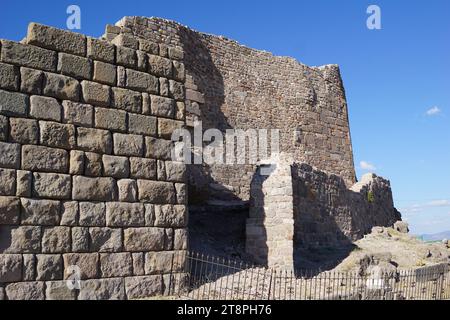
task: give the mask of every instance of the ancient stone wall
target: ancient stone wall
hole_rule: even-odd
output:
[[[108,42],[36,24],[30,24],[27,37],[22,43],[2,40],[0,50],[0,297],[10,299],[122,299],[164,294],[171,282],[168,274],[180,267],[174,256],[182,257],[187,247],[187,225],[185,164],[170,161],[171,135],[174,129],[184,126],[185,77],[182,50],[123,35]],[[78,267],[81,274],[81,290],[69,290],[65,281]]]
[[[270,53],[248,48],[226,38],[199,33],[174,22],[156,18],[125,17],[114,27],[110,27],[105,35],[106,39],[113,39],[119,34],[132,34],[164,45],[175,46],[185,50],[184,61],[186,72],[186,95],[187,125],[192,125],[194,120],[202,120],[203,129],[216,128],[224,131],[231,128],[246,129],[280,129],[280,142],[282,151],[291,153],[296,161],[310,164],[324,171],[341,176],[350,187],[355,181],[355,176],[345,94],[340,75],[339,68],[335,65],[320,67],[308,67],[291,58],[274,56]],[[189,190],[191,202],[207,203],[213,200],[244,201],[249,200],[250,186],[256,167],[252,165],[226,165],[202,165],[190,166],[189,170],[190,186]]]

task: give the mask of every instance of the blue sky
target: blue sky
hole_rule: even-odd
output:
[[[291,56],[308,65],[340,64],[347,95],[354,152],[358,176],[370,170],[391,180],[396,204],[410,224],[414,233],[429,233],[450,230],[450,50],[450,0],[413,1],[395,0],[348,0],[270,1],[160,1],[137,0],[119,1],[20,1],[2,0],[0,14],[0,38],[19,40],[25,36],[28,23],[34,21],[61,28],[66,28],[66,8],[71,4],[80,5],[82,15],[82,33],[93,36],[101,36],[107,23],[114,23],[126,15],[157,16],[175,20],[200,31],[226,36],[248,46],[273,52],[277,55]],[[382,30],[370,30],[366,28],[367,8],[371,3],[381,7]]]

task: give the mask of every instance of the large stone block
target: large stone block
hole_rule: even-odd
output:
[[[157,227],[164,227],[181,228],[187,226],[187,211],[185,205],[155,205],[155,220],[154,225]]]
[[[2,88],[8,90],[16,91],[18,90],[19,82],[19,75],[18,68],[14,66],[2,63],[0,63],[0,88]]]
[[[175,185],[177,197],[177,203],[180,204],[186,204],[187,202],[187,195],[186,184],[178,183],[175,184]]]
[[[131,157],[130,159],[131,173],[131,178],[155,180],[156,176],[156,160],[152,159],[140,158]]]
[[[81,57],[69,54],[63,53],[59,53],[59,58],[58,62],[57,71],[62,74],[70,76],[79,79],[91,79],[92,75],[92,62],[88,59]]]
[[[1,60],[4,62],[26,67],[48,71],[55,71],[57,63],[57,54],[56,52],[44,49],[34,46],[27,45],[11,41],[3,40],[1,42]]]
[[[20,202],[19,198],[14,197],[10,197],[0,196],[0,225],[15,225],[19,223],[20,215]]]
[[[171,139],[172,135],[176,129],[177,130],[181,129],[184,127],[184,123],[185,122],[168,119],[160,118],[158,121],[158,135],[162,138],[167,139]]]
[[[41,248],[41,227],[15,226],[0,226],[0,253],[38,253]]]
[[[60,149],[51,148],[40,146],[26,145],[22,147],[22,169],[31,171],[54,172],[63,173],[67,172],[68,168],[68,155],[67,151]],[[0,150],[1,148],[1,142],[0,144]]]
[[[64,149],[72,149],[76,145],[75,138],[75,126],[70,124],[62,124],[54,122],[39,121],[40,133],[40,143],[47,146],[52,147]]]
[[[151,137],[145,137],[146,153],[146,157],[156,159],[166,160],[170,160],[172,155],[173,144],[172,141],[162,139],[158,139]]]
[[[154,136],[156,135],[157,127],[157,121],[155,117],[154,117],[143,115],[134,114],[130,113],[128,116],[128,130],[130,133],[146,135]]]
[[[14,196],[16,193],[16,170],[8,169],[1,169],[0,167],[0,196]],[[0,209],[1,207],[1,200],[0,202]],[[1,222],[1,217],[0,220]]]
[[[130,276],[133,275],[133,265],[131,253],[101,253],[100,256],[100,263],[101,277],[105,278],[120,277]]]
[[[163,76],[161,77],[171,78],[173,73],[172,66],[172,61],[169,59],[154,55],[149,54],[149,60],[148,58],[149,64],[149,72],[157,76]]]
[[[140,50],[150,54],[158,55],[159,53],[159,47],[157,43],[147,40],[143,39],[139,39],[139,48]]]
[[[85,165],[84,172],[86,176],[98,176],[96,177],[102,176],[103,172],[102,160],[102,156],[101,155],[96,153],[86,152],[85,155],[85,162],[84,160]]]
[[[159,274],[170,273],[172,269],[174,254],[173,252],[149,252],[145,254],[145,273],[148,275]]]
[[[42,92],[42,88],[43,84],[44,74],[42,71],[22,67],[20,68],[21,78],[21,85],[20,90],[23,92],[31,94],[35,94],[40,95]]]
[[[165,164],[166,175],[167,181],[174,182],[183,182],[185,181],[186,171],[186,166],[184,163],[180,162],[166,161]]]
[[[127,157],[123,157],[104,155],[103,158],[104,175],[109,176],[116,178],[127,178],[129,175],[130,170],[130,166],[129,161]]]
[[[185,97],[185,89],[183,83],[172,80],[169,80],[169,93],[170,97],[171,97],[178,101],[184,101]]]
[[[76,290],[72,290],[67,286],[67,282],[65,281],[47,281],[46,283],[45,281],[46,288],[45,292],[46,300],[55,300],[60,301],[71,300],[75,300],[77,296],[77,294]]]
[[[45,300],[44,282],[20,282],[16,283],[13,283],[6,286],[6,293],[9,300],[24,300],[28,301],[35,300]]]
[[[158,78],[147,73],[133,70],[131,69],[126,69],[126,87],[131,90],[144,91],[150,93],[158,94],[159,90],[159,83]]]
[[[27,37],[26,39],[27,43],[57,51],[60,51],[82,56],[86,55],[86,37],[80,34],[64,30],[54,28],[34,23],[30,23],[28,29]]]
[[[80,272],[79,277],[81,280],[86,279],[90,279],[98,277],[99,270],[98,272],[99,257],[98,253],[69,253],[63,255],[64,267],[64,280],[75,275],[73,271],[74,269],[78,269]]]
[[[88,252],[89,250],[89,229],[84,227],[74,227],[71,229],[72,235],[72,252]]]
[[[28,96],[20,93],[5,91],[0,89],[0,114],[10,116],[26,116],[28,111]]]
[[[144,227],[146,228],[130,228],[124,230],[124,246],[126,251],[136,252],[149,251],[159,251],[164,250],[165,240],[165,230],[161,228]]]
[[[5,116],[0,115],[0,141],[6,141],[8,138],[9,126],[8,122],[8,118]]]
[[[94,64],[94,71],[93,80],[97,82],[103,83],[108,85],[115,86],[116,84],[117,79],[117,75],[116,66],[112,64],[105,63],[100,61],[95,61]]]
[[[83,101],[86,103],[95,105],[100,106],[110,106],[110,87],[106,85],[99,84],[95,82],[87,81],[82,81],[81,84],[83,95]]]
[[[52,173],[34,173],[33,186],[33,193],[34,197],[40,198],[57,199],[69,199],[71,196],[71,176],[67,175]]]
[[[78,202],[74,201],[66,201],[62,203],[61,210],[61,219],[60,224],[63,226],[74,226],[78,225],[79,217],[79,207]]]
[[[37,273],[37,278],[35,279],[39,281],[54,280],[63,280],[63,260],[61,255],[52,255],[40,254],[36,256],[37,260],[37,265],[36,269]]]
[[[184,64],[178,61],[173,61],[173,73],[174,79],[178,81],[183,82],[185,81],[185,68]]]
[[[60,202],[51,200],[40,200],[21,198],[21,202],[22,208],[21,210],[22,224],[27,225],[40,225],[47,226],[58,225],[60,220]]]
[[[90,280],[82,281],[81,285],[81,289],[78,296],[78,300],[122,300],[126,299],[124,284],[123,278],[108,278],[110,279]]]
[[[36,268],[37,270],[36,261],[36,255],[34,254],[24,254],[23,257],[23,261],[22,280],[25,281],[32,281],[36,280]]]
[[[0,167],[7,168],[18,169],[20,166],[20,145],[18,144],[0,142]]]
[[[142,109],[142,95],[138,92],[133,91],[125,89],[117,88],[113,88],[112,105],[113,107],[135,113],[141,113]]]
[[[159,296],[163,295],[164,290],[163,283],[161,275],[155,275],[153,276],[147,276],[129,277],[125,278],[125,286],[126,292],[128,299],[139,299],[148,298],[154,296]]]
[[[22,280],[22,255],[18,254],[0,254],[0,283],[16,282]]]
[[[118,187],[119,197],[119,201],[124,202],[136,202],[137,200],[137,184],[135,180],[129,179],[122,179],[117,181]]]
[[[122,134],[116,133],[113,135],[114,145],[114,154],[122,156],[136,156],[140,157],[143,155],[144,147],[144,138],[140,135]]]
[[[154,95],[150,95],[151,103],[151,113],[154,115],[163,117],[174,118],[175,114],[175,100],[168,98]]]
[[[126,131],[127,127],[127,112],[121,110],[117,110],[104,108],[95,108],[95,127],[103,129],[107,129],[117,131]]]
[[[90,237],[90,251],[97,252],[120,252],[122,249],[122,233],[121,229],[101,228],[96,227],[89,229]]]
[[[105,204],[101,202],[100,203],[86,202],[80,202],[79,205],[80,214],[79,219],[79,226],[105,226],[106,222],[106,213]]]
[[[144,205],[140,203],[128,203],[114,202],[110,202],[106,204],[106,222],[107,226],[112,227],[137,227],[145,225]]]
[[[112,137],[110,132],[106,130],[88,128],[78,127],[77,130],[77,146],[86,151],[110,154],[112,150]]]
[[[80,126],[89,127],[93,127],[93,112],[94,108],[90,105],[86,104],[77,103],[69,101],[63,101],[62,105],[64,109],[63,120],[64,122]]]
[[[81,175],[84,173],[85,159],[85,154],[83,151],[73,150],[70,153],[70,160],[69,173],[72,175]]]
[[[139,42],[136,38],[131,35],[127,34],[119,34],[119,35],[115,37],[112,41],[115,45],[120,46],[127,47],[136,50],[139,48]]]
[[[173,183],[157,181],[143,180],[138,180],[138,188],[139,200],[147,202],[157,204],[171,204],[175,203],[176,199],[176,195],[174,185]]]
[[[74,200],[99,201],[111,201],[115,199],[116,195],[116,181],[112,178],[92,178],[80,176],[74,176],[73,179],[73,191],[72,195]]]
[[[114,63],[115,57],[115,46],[107,41],[97,39],[89,37],[87,39],[87,57],[94,60],[98,60],[111,63]]]
[[[170,59],[177,60],[183,60],[184,58],[184,51],[178,47],[169,47],[168,50],[168,56]]]
[[[43,233],[42,240],[42,253],[63,253],[70,252],[71,248],[71,232],[70,227],[63,227],[59,227],[45,228]]]
[[[167,78],[161,77],[160,76],[159,81],[160,90],[159,92],[160,96],[168,97],[169,95],[169,81]]]
[[[79,101],[80,93],[80,85],[78,81],[73,78],[57,74],[49,73],[44,73],[43,89],[43,93],[46,95],[57,98],[63,100],[68,100]]]
[[[16,195],[20,197],[31,197],[32,187],[32,173],[29,171],[18,170],[17,172],[16,189]]]
[[[185,229],[175,229],[174,232],[174,250],[187,250],[188,248],[188,231]]]
[[[125,47],[121,46],[117,46],[116,49],[116,64],[124,66],[134,68],[137,64],[137,58],[136,51],[130,48]]]
[[[60,122],[61,120],[62,109],[61,106],[57,100],[53,98],[40,96],[31,96],[30,101],[30,116],[38,119],[49,120]]]
[[[38,144],[39,140],[39,128],[37,120],[18,118],[10,118],[10,141],[17,143],[24,144]]]
[[[144,257],[144,253],[132,253],[133,265],[133,275],[140,276],[145,274],[145,268]]]

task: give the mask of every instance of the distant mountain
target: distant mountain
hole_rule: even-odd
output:
[[[446,239],[450,240],[450,231],[446,231],[442,232],[433,234],[425,234],[420,236],[423,240],[424,241],[439,241],[445,239]]]

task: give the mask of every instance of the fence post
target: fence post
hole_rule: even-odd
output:
[[[271,270],[270,273],[271,271],[269,283],[268,295],[267,300],[270,300],[270,298],[272,287],[273,272],[275,271]]]
[[[436,294],[436,300],[442,300],[442,295],[445,289],[444,286],[445,280],[444,282],[445,268],[443,267],[440,272],[439,274],[438,283],[437,288],[438,286],[438,291]]]

